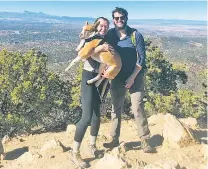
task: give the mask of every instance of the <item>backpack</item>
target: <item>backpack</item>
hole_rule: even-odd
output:
[[[136,31],[133,31],[131,35],[131,39],[132,43],[134,46],[135,48],[136,46]]]
[[[139,59],[139,57],[140,57],[138,52],[136,48],[136,30],[132,32],[131,37],[131,41],[133,45],[136,50],[137,55],[137,59]]]
[[[132,43],[134,46],[136,50],[137,56],[137,60],[139,58],[139,54],[136,48],[136,31],[133,31],[131,35],[131,39]],[[151,98],[150,97],[147,91],[146,80],[145,80],[144,88],[145,96],[143,96],[147,99]],[[147,68],[145,68],[145,70],[144,75],[147,71]],[[146,76],[144,76],[145,78],[146,79]]]

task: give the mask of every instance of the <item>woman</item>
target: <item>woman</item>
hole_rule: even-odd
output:
[[[72,160],[74,164],[85,169],[87,166],[86,162],[83,161],[80,155],[80,149],[81,143],[85,134],[87,128],[91,123],[90,138],[90,142],[89,149],[91,154],[95,156],[97,155],[96,142],[96,140],[98,133],[100,125],[100,97],[98,91],[93,83],[93,85],[87,85],[87,80],[94,78],[97,75],[99,66],[100,64],[96,61],[90,58],[85,62],[82,74],[81,90],[82,112],[82,116],[79,122],[77,123],[76,128],[74,139],[72,154]],[[97,28],[97,32],[101,37],[105,36],[109,28],[109,20],[103,17],[100,17],[96,19],[95,24],[98,20],[100,23]]]

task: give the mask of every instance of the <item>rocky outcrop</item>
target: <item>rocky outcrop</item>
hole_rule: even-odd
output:
[[[164,126],[163,135],[164,139],[163,144],[165,146],[177,148],[185,147],[191,145],[198,143],[199,143],[198,139],[194,133],[193,132],[191,128],[190,128],[185,124],[181,122],[174,116],[170,114],[166,114],[165,117],[165,122]]]
[[[187,169],[183,167],[181,168],[180,166],[175,160],[171,159],[166,159],[164,160],[159,160],[154,163],[154,164],[147,165],[143,168],[146,169]]]
[[[76,126],[72,124],[71,124],[67,126],[66,133],[69,134],[74,133],[76,129]]]
[[[114,148],[110,151],[107,151],[107,153],[105,153],[104,157],[97,162],[94,169],[105,169],[109,168],[118,169],[122,169],[126,167],[127,167],[127,162],[125,161],[124,154],[126,151],[125,144],[123,141],[119,146]]]
[[[41,146],[40,153],[43,155],[47,155],[45,154],[51,155],[55,155],[57,153],[61,153],[65,150],[64,149],[61,142],[59,140],[53,139],[52,140],[46,141],[42,147]]]
[[[189,117],[187,118],[180,118],[179,121],[180,121],[189,127],[194,129],[198,127],[197,124],[197,120],[195,118]]]
[[[126,163],[120,158],[115,156],[108,153],[105,153],[104,157],[98,161],[95,165],[94,169],[105,169],[109,168],[110,169],[110,168],[117,169],[121,169],[125,167],[126,167]]]

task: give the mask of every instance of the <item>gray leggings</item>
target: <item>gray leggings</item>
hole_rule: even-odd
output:
[[[97,74],[83,69],[82,76],[81,88],[81,92],[82,112],[82,116],[80,120],[76,125],[76,129],[74,139],[77,142],[81,142],[83,138],[87,128],[91,123],[91,129],[90,134],[93,136],[97,136],[98,134],[99,129],[100,125],[100,100],[98,92],[94,84],[90,85],[87,85],[86,81],[96,76]]]

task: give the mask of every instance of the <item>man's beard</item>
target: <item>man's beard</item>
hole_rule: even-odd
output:
[[[114,23],[115,27],[119,30],[121,30],[125,28],[127,24],[127,21],[123,23],[123,26],[119,27]]]

